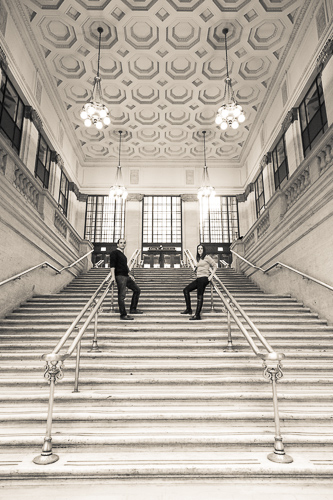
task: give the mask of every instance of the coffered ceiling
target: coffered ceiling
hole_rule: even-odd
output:
[[[23,24],[28,42],[33,45],[41,66],[48,75],[55,100],[65,113],[64,131],[75,136],[82,160],[91,165],[118,157],[118,131],[123,130],[122,156],[131,161],[187,161],[202,157],[203,144],[202,131],[206,129],[206,149],[208,159],[222,163],[239,162],[244,148],[249,140],[262,106],[270,91],[306,9],[310,2],[303,0],[10,0]],[[229,129],[223,133],[215,124],[216,112],[222,101],[226,68],[223,28],[228,28],[228,49],[229,71],[237,99],[244,109],[247,121],[236,130]],[[81,107],[90,97],[94,77],[97,71],[99,26],[103,28],[101,51],[100,72],[105,103],[110,110],[111,124],[99,132],[94,126],[86,129],[80,117]]]

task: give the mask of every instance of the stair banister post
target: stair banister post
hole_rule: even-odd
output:
[[[214,287],[212,279],[210,282],[210,297],[211,307],[209,312],[211,313],[215,313],[216,312],[214,306]]]
[[[48,381],[50,388],[47,419],[46,432],[41,454],[33,459],[33,462],[39,465],[45,465],[53,463],[59,459],[58,455],[52,453],[52,437],[51,437],[53,413],[55,383],[63,378],[63,373],[62,369],[63,361],[69,356],[65,355],[53,354],[49,354],[41,356],[46,362],[44,376]]]
[[[73,392],[79,392],[78,390],[79,378],[80,360],[81,341],[79,341],[77,345],[76,360],[75,375],[74,388]]]
[[[232,340],[231,325],[231,317],[230,312],[227,308],[226,310],[227,314],[227,328],[228,336],[227,345],[224,351],[230,351],[237,352],[237,349],[234,348]],[[226,300],[230,306],[231,307],[234,305],[230,299],[231,298],[226,298]]]
[[[114,282],[112,282],[110,289],[111,298],[110,313],[114,313],[115,312],[114,305]]]
[[[97,341],[98,327],[98,323],[99,311],[100,313],[103,309],[100,307],[96,312],[96,313],[94,317],[94,336],[91,350],[88,352],[101,352],[101,349],[100,351]]]
[[[269,380],[272,384],[275,430],[275,435],[274,452],[269,454],[267,458],[271,461],[278,463],[293,463],[293,458],[285,453],[280,428],[280,423],[277,393],[277,386],[276,388],[277,381],[281,379],[283,375],[281,361],[284,357],[284,354],[274,352],[259,356],[263,359],[264,377]]]

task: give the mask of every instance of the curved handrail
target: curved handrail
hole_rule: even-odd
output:
[[[1,282],[0,281],[0,286],[1,286],[9,282],[14,280],[19,279],[26,274],[36,269],[41,268],[49,267],[54,270],[57,274],[61,274],[62,271],[67,270],[74,276],[78,276],[69,269],[89,255],[95,250],[90,250],[90,251],[85,254],[85,255],[78,259],[68,266],[58,269],[54,266],[46,261],[43,262],[24,271],[5,280]]]
[[[52,352],[52,354],[57,354],[66,342],[75,328],[86,312],[95,300],[97,296],[105,284],[110,280],[111,276],[111,272],[109,272],[105,279],[102,282],[91,297],[67,330],[56,346]],[[91,313],[89,316],[90,320],[86,326],[81,336],[82,336],[94,315],[90,319]],[[76,336],[79,336],[81,331],[83,327],[82,327]],[[94,306],[93,311],[95,310],[96,306]],[[98,308],[94,311],[96,312]],[[100,307],[100,303],[98,307]]]
[[[102,304],[106,296],[111,287],[113,293],[113,282],[108,283],[111,279],[111,270],[99,286],[79,313],[75,320],[72,323],[58,343],[52,352],[52,354],[57,354],[64,345],[77,325],[84,315],[85,313],[94,302],[97,296],[104,286],[107,283],[106,291],[104,291],[101,297],[94,306],[92,310],[84,324],[78,333],[72,345],[75,344],[73,349],[70,348],[67,354],[70,356],[72,353],[75,347],[81,339],[86,329],[89,325],[91,321]],[[140,252],[140,250],[136,249],[131,258],[129,264],[129,271],[133,268],[136,258]],[[103,297],[103,300],[100,299]]]
[[[305,278],[310,280],[332,291],[333,291],[333,287],[315,278],[308,275],[289,266],[280,262],[279,261],[274,264],[266,269],[261,268],[260,266],[256,266],[233,250],[231,250],[231,252],[250,266],[264,273],[265,274],[271,270],[275,267],[283,267],[295,273],[300,275]]]
[[[133,253],[129,261],[128,266],[130,270],[132,269],[137,259],[141,252],[141,250],[140,249],[136,249]]]
[[[225,307],[229,312],[230,314],[248,342],[250,346],[256,355],[262,359],[263,354],[261,353],[246,329],[237,316],[233,308],[234,305],[248,324],[251,329],[268,353],[275,354],[280,357],[285,355],[276,353],[274,350],[266,340],[252,321],[248,316],[243,309],[232,295],[227,289],[219,278],[215,274],[212,279],[214,288],[216,292],[222,301]],[[188,259],[193,270],[194,270],[195,266],[194,258],[189,250],[185,250],[185,253]],[[225,299],[221,292],[216,285],[215,280],[219,283],[230,300],[231,304]]]

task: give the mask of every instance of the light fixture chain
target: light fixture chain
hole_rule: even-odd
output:
[[[97,72],[97,76],[99,79],[100,62],[100,58],[101,42],[101,38],[103,30],[104,29],[100,27],[98,28],[99,36],[99,41],[98,58],[98,63]]]
[[[120,135],[119,144],[119,162],[118,164],[120,168],[121,162],[120,164],[121,152],[121,137],[122,131],[119,131],[119,137]]]
[[[228,30],[224,30],[225,40],[225,44],[226,58],[226,62],[227,78],[229,79],[228,63],[228,59],[227,44],[227,34]]]

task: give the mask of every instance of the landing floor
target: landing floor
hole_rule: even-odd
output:
[[[37,466],[31,461],[37,454],[28,452],[26,454],[8,453],[0,454],[0,500],[60,500],[131,500],[268,500],[319,500],[333,500],[333,452],[325,451],[296,451],[291,453],[294,460],[292,464],[277,464],[267,460],[267,452],[257,450],[248,452],[232,451],[228,452],[162,451],[118,452],[114,451],[97,453],[57,450],[60,457],[58,462],[45,466]]]

